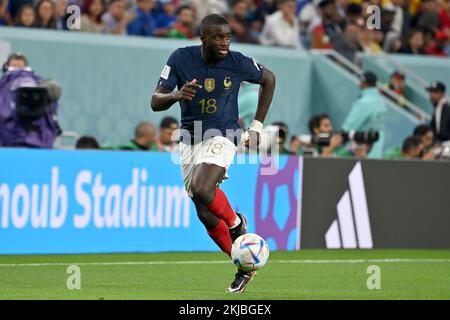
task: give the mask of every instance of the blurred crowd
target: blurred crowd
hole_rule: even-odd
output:
[[[449,41],[450,35],[450,0],[254,0],[62,0],[0,0],[0,25],[4,25],[25,28],[40,28],[62,30],[78,30],[71,27],[73,10],[67,10],[70,5],[76,5],[81,9],[80,31],[85,32],[135,36],[192,39],[199,36],[199,23],[204,16],[211,13],[222,13],[229,19],[232,31],[232,41],[272,46],[297,47],[316,49],[334,49],[352,60],[356,52],[376,53],[385,52],[447,56],[450,51]]]

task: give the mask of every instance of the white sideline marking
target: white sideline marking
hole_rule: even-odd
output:
[[[144,261],[122,262],[70,262],[62,263],[64,262],[46,263],[29,263],[7,264],[0,264],[0,267],[30,267],[53,266],[65,266],[69,265],[88,266],[99,266],[132,265],[180,265],[205,264],[229,264],[231,261],[218,260],[204,261],[199,260],[195,261]],[[352,259],[338,259],[334,260],[269,260],[269,264],[347,264],[370,263],[450,263],[450,259]]]

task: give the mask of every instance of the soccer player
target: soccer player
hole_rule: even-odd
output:
[[[232,162],[240,140],[247,147],[257,145],[266,115],[273,97],[275,86],[275,75],[252,59],[238,52],[230,51],[230,43],[231,31],[229,23],[223,15],[211,14],[202,19],[200,28],[202,45],[180,48],[174,51],[163,69],[156,89],[151,99],[151,107],[153,111],[163,111],[171,107],[174,103],[179,102],[181,107],[181,116],[180,153],[183,179],[187,193],[193,200],[200,220],[204,225],[209,235],[222,250],[230,256],[232,244],[236,238],[247,232],[247,222],[244,215],[234,212],[225,194],[217,185],[227,178],[226,171]],[[240,85],[244,81],[261,84],[256,115],[249,129],[239,137],[238,112],[237,98]],[[238,270],[227,292],[243,292],[255,273]]]

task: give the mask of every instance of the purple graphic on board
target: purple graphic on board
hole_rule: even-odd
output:
[[[261,163],[256,185],[255,210],[255,232],[265,239],[271,238],[275,241],[277,250],[284,250],[288,249],[288,241],[290,233],[297,228],[297,224],[299,212],[299,200],[296,195],[295,188],[296,184],[295,177],[299,180],[297,185],[301,184],[301,173],[299,172],[301,158],[293,156],[288,156],[286,165],[274,175],[262,175],[261,172],[265,167],[269,167],[271,164],[264,165],[265,162]],[[275,221],[275,205],[277,189],[281,187],[287,187],[288,193],[286,199],[289,203],[289,211],[286,223],[281,228]],[[268,204],[263,209],[263,194],[264,188],[266,192],[264,195],[268,200]],[[301,196],[299,191],[298,197]],[[298,171],[298,175],[294,174]],[[269,212],[262,212],[266,210]],[[298,242],[298,236],[296,240]]]

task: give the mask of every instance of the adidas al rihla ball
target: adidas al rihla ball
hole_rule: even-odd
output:
[[[250,233],[241,236],[236,239],[232,246],[231,255],[232,260],[235,265],[240,269],[247,272],[257,270],[261,268],[266,265],[269,255],[269,248],[266,242],[263,238],[256,234]]]

